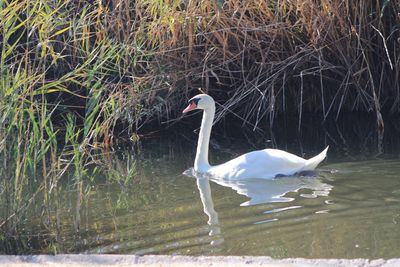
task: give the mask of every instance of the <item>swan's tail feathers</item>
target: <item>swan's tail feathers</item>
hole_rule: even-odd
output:
[[[321,153],[314,157],[307,160],[307,162],[304,168],[303,167],[303,171],[312,170],[314,170],[326,157],[329,146],[327,146]]]

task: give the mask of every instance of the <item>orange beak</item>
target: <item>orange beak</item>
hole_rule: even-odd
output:
[[[186,113],[193,110],[197,108],[197,107],[196,103],[192,101],[193,102],[190,102],[188,106],[182,111],[182,113]]]

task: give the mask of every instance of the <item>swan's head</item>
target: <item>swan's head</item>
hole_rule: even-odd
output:
[[[186,113],[193,110],[198,109],[203,109],[203,110],[211,108],[215,108],[215,103],[212,97],[206,94],[200,94],[195,96],[188,101],[190,103],[189,104],[182,112],[182,113]]]

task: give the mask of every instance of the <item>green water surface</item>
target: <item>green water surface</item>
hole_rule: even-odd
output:
[[[331,147],[327,159],[317,170],[316,175],[304,177],[282,177],[270,180],[252,179],[240,182],[215,180],[192,176],[190,169],[193,163],[196,138],[190,137],[184,146],[185,136],[179,136],[179,141],[167,141],[163,137],[154,141],[152,146],[141,148],[135,159],[135,176],[128,183],[107,182],[100,177],[91,183],[65,183],[55,199],[49,200],[50,206],[45,206],[39,196],[30,207],[18,237],[9,247],[15,248],[15,253],[92,253],[198,255],[260,255],[278,258],[291,257],[320,258],[385,258],[400,257],[400,160],[395,146],[387,145],[386,149],[395,148],[386,156],[372,139],[351,149],[338,139],[327,139],[315,138],[303,147],[295,142],[288,146],[266,142],[260,146],[275,146],[308,158],[320,152],[328,143]],[[211,139],[211,162],[220,162],[252,149],[258,145],[242,139],[233,139],[228,142],[217,142]],[[112,155],[111,160],[115,166],[114,175],[125,176],[127,156],[135,153],[122,149]]]

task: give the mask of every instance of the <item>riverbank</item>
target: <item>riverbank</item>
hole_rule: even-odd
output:
[[[45,255],[23,256],[0,256],[0,265],[14,267],[49,266],[57,267],[58,266],[72,266],[76,267],[85,266],[130,266],[139,267],[144,266],[148,267],[153,266],[175,266],[179,267],[194,266],[225,266],[240,267],[244,266],[249,267],[257,266],[286,267],[345,267],[391,267],[400,266],[400,259],[392,259],[388,260],[378,259],[374,260],[362,259],[305,259],[301,258],[273,259],[269,257],[236,256],[222,257],[210,257],[202,256],[198,257],[186,256],[160,256],[150,255],[146,256],[124,255],[81,255],[76,254],[72,255],[59,255],[55,256]]]

